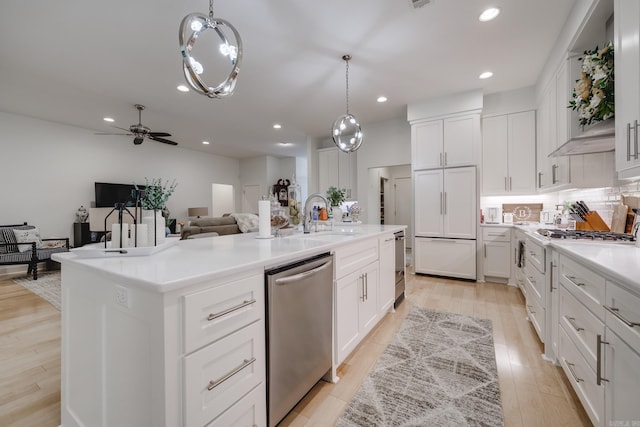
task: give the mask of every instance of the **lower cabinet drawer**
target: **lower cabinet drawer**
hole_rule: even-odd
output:
[[[204,290],[189,294],[184,297],[184,337],[185,353],[189,353],[260,319],[264,318],[264,274],[258,274]]]
[[[263,382],[233,406],[226,411],[211,423],[206,427],[263,427],[267,425],[266,410],[266,384]]]
[[[588,363],[592,370],[596,371],[597,335],[604,337],[605,330],[603,322],[592,313],[583,305],[562,285],[559,288],[559,317],[561,326],[577,347]]]
[[[585,410],[595,426],[603,425],[605,394],[605,387],[596,385],[596,375],[589,365],[577,349],[562,327],[559,330],[559,360],[566,375],[582,403]]]
[[[531,290],[535,297],[542,306],[545,296],[545,275],[536,268],[529,265],[525,265],[524,271],[525,279],[530,285]]]
[[[343,246],[335,249],[335,273],[336,279],[340,278],[361,268],[377,260],[379,256],[378,251],[378,239],[370,239],[365,241]]]
[[[265,326],[264,321],[260,320],[221,340],[189,355],[184,357],[184,410],[186,426],[202,426],[213,420],[261,383],[265,383]]]
[[[606,285],[606,295],[604,307],[606,311],[606,322],[607,326],[622,338],[630,346],[640,353],[640,295],[629,292],[628,290],[613,282],[607,280]]]
[[[545,310],[539,303],[535,298],[530,298],[525,301],[526,306],[526,310],[529,318],[533,325],[542,343],[546,342],[545,331],[545,321],[546,317],[545,314]],[[527,286],[529,295],[532,293],[528,284]]]

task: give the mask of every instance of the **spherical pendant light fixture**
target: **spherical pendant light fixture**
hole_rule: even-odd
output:
[[[224,98],[232,95],[235,88],[243,52],[241,38],[236,29],[228,22],[222,19],[213,17],[213,0],[209,0],[209,16],[199,13],[192,13],[184,17],[180,25],[179,34],[180,49],[183,60],[183,70],[187,84],[197,92],[211,98]],[[205,79],[218,82],[215,86],[206,83]],[[196,40],[205,40],[199,43],[196,50]],[[214,49],[208,49],[213,45]]]
[[[346,114],[339,117],[334,121],[332,128],[332,138],[337,147],[342,151],[348,153],[356,151],[362,143],[363,137],[361,127],[356,117],[349,113],[349,62],[351,59],[351,55],[345,55],[341,58],[346,62]]]

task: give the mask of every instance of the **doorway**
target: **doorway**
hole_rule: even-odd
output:
[[[395,193],[394,204],[395,224],[404,224],[408,226],[406,232],[406,248],[412,248],[412,238],[413,234],[411,216],[411,202],[412,198],[411,183],[411,177],[397,177],[393,179],[393,188]]]
[[[242,211],[244,213],[258,213],[258,203],[260,191],[260,185],[243,185]]]
[[[377,223],[407,225],[406,236],[406,248],[411,249],[413,232],[412,225],[412,209],[413,203],[411,173],[411,165],[394,166],[369,168],[369,188],[367,202],[369,212],[367,220],[371,223]]]
[[[221,184],[212,184],[212,205],[211,216],[221,216],[226,213],[233,213],[235,210],[235,206],[233,190],[233,185]]]

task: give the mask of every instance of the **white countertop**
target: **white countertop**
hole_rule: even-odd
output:
[[[331,250],[342,245],[406,229],[404,225],[372,225],[364,224],[356,226],[335,226],[333,230],[318,233],[300,234],[270,239],[256,239],[257,233],[238,234],[206,238],[181,240],[177,244],[155,254],[147,256],[122,256],[112,255],[100,258],[83,258],[73,252],[54,254],[53,259],[62,263],[63,275],[65,265],[70,263],[94,270],[98,274],[125,279],[132,285],[148,288],[158,292],[165,292],[177,289],[206,280],[225,276],[255,268],[266,268],[281,265]]]
[[[550,246],[561,253],[571,257],[634,292],[640,294],[640,248],[636,247],[634,243],[580,240],[554,239],[547,238],[535,232],[539,228],[553,228],[553,226],[538,224],[517,225],[517,227],[542,244]]]

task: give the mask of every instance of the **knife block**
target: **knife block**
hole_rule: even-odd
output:
[[[576,222],[576,230],[601,231],[610,231],[609,227],[602,219],[599,214],[595,211],[589,211],[585,216],[585,222]]]

